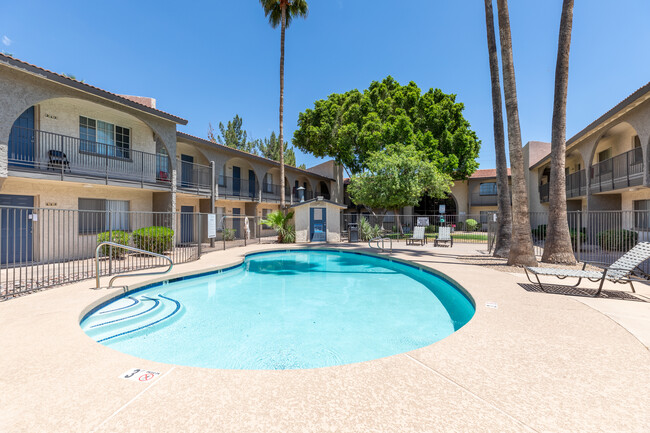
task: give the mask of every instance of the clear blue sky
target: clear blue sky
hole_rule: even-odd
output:
[[[271,29],[257,0],[164,2],[158,1],[64,2],[23,0],[3,3],[0,15],[0,49],[19,58],[55,71],[74,74],[77,78],[112,92],[156,97],[159,108],[190,120],[181,130],[205,138],[209,122],[225,122],[238,113],[252,138],[261,138],[278,129],[279,75],[279,29]],[[331,93],[364,88],[390,74],[403,83],[413,80],[423,89],[436,88],[458,95],[457,99],[466,105],[465,115],[483,143],[479,161],[482,168],[494,167],[492,116],[483,1],[414,0],[407,2],[376,0],[311,0],[309,18],[294,21],[287,33],[286,48],[285,130],[291,139],[300,112]],[[650,80],[649,32],[650,4],[649,0],[577,0],[575,5],[568,102],[568,138]],[[510,9],[523,140],[549,141],[553,98],[553,83],[561,0],[530,1],[510,0]],[[298,163],[317,164],[315,157],[298,153]]]

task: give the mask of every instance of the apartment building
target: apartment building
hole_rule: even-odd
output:
[[[264,216],[280,206],[280,171],[278,162],[237,150],[177,131],[178,126],[187,125],[187,120],[156,108],[156,99],[113,93],[0,53],[0,196],[0,206],[97,212],[107,210],[117,213],[131,211],[171,213],[211,212],[213,208],[222,215]],[[23,245],[39,244],[39,238],[68,235],[71,230],[82,239],[108,229],[127,230],[134,228],[128,218],[114,218],[112,222],[75,216],[65,223],[66,227],[44,227],[38,223],[38,216],[30,217],[28,226],[12,229],[9,217],[1,218],[5,232],[16,238],[5,242]],[[332,162],[316,166],[313,171],[285,166],[285,194],[288,205],[298,200],[303,190],[305,199],[322,196],[334,201],[343,199],[336,180],[340,174]],[[196,235],[194,227],[177,227],[192,236]],[[170,221],[175,229],[178,221]]]

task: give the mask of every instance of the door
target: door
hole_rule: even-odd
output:
[[[252,198],[256,197],[255,196],[255,174],[253,170],[249,170],[248,182],[249,184],[248,188],[249,196]]]
[[[181,186],[186,187],[190,187],[194,184],[193,179],[193,164],[194,160],[193,156],[181,154]]]
[[[240,167],[233,166],[233,195],[238,196],[240,195],[241,183],[241,171]]]
[[[241,222],[242,224],[241,218],[237,217],[241,215],[241,209],[239,208],[233,208],[233,228],[235,231],[235,238],[237,239],[241,239]]]
[[[193,214],[194,210],[194,206],[181,206],[181,234],[180,238],[182,244],[191,243],[194,241],[194,216]]]
[[[311,242],[327,242],[326,233],[326,208],[310,208],[310,238]]]
[[[34,199],[33,196],[13,195],[8,195],[0,194],[0,264],[4,265],[6,264],[11,265],[15,263],[24,263],[32,260],[32,224]]]
[[[35,142],[34,127],[34,107],[32,106],[20,115],[14,123],[9,138],[8,155],[9,161],[9,166],[14,167],[34,167],[34,146]]]

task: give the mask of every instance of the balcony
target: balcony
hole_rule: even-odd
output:
[[[256,200],[258,197],[258,189],[257,182],[252,182],[247,179],[236,178],[224,176],[219,176],[218,193],[219,198],[242,200]]]
[[[149,153],[131,149],[33,129],[14,126],[11,132],[9,143],[8,164],[11,171],[31,172],[54,176],[61,179],[101,179],[107,183],[110,181],[135,183],[160,186],[164,188],[171,188],[167,155]]]
[[[178,172],[177,177],[177,189],[182,192],[188,192],[198,194],[209,195],[211,191],[212,170],[210,166],[183,161],[178,158],[177,163]]]
[[[587,188],[586,185],[585,169],[571,174],[566,177],[566,195],[567,199],[570,198],[585,196]],[[550,184],[548,183],[539,186],[540,203],[548,203],[550,194]]]
[[[587,192],[586,179],[586,170],[581,170],[571,174],[566,177],[566,197],[569,198],[585,196]]]
[[[498,202],[498,195],[481,195],[477,193],[473,193],[471,196],[470,206],[497,206]]]
[[[643,184],[643,175],[644,169],[642,148],[636,148],[634,149],[593,165],[590,171],[590,192],[595,193],[615,190]]]

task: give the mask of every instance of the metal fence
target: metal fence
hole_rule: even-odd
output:
[[[567,217],[574,255],[578,261],[596,261],[611,264],[633,247],[639,242],[650,241],[650,211],[631,211],[579,211],[567,212]],[[543,212],[530,212],[531,231],[536,256],[542,257],[546,238],[548,223],[548,212]],[[489,238],[495,237],[497,224],[489,224]],[[650,272],[650,263],[646,262],[643,266],[644,271]]]
[[[205,252],[246,245],[250,243],[277,242],[277,235],[274,229],[259,224],[261,218],[253,216],[232,216],[222,219],[215,239],[208,239],[208,214],[202,213],[118,211],[110,210],[78,210],[43,208],[0,207],[0,300],[36,290],[95,277],[94,252],[99,242],[108,240],[167,255],[176,264],[197,260]],[[143,270],[166,265],[167,261],[147,254],[130,253],[124,250],[107,247],[102,250],[99,267],[101,276]]]
[[[414,226],[425,226],[425,238],[432,240],[436,237],[440,226],[450,227],[452,234],[455,243],[467,243],[488,244],[488,222],[494,219],[494,212],[484,212],[479,214],[444,214],[422,215],[395,215],[391,213],[381,214],[371,214],[365,213],[361,214],[345,213],[341,216],[342,239],[349,239],[348,229],[351,223],[359,225],[359,239],[362,241],[379,234],[397,240],[406,239],[412,237]],[[401,229],[398,228],[398,219]]]

